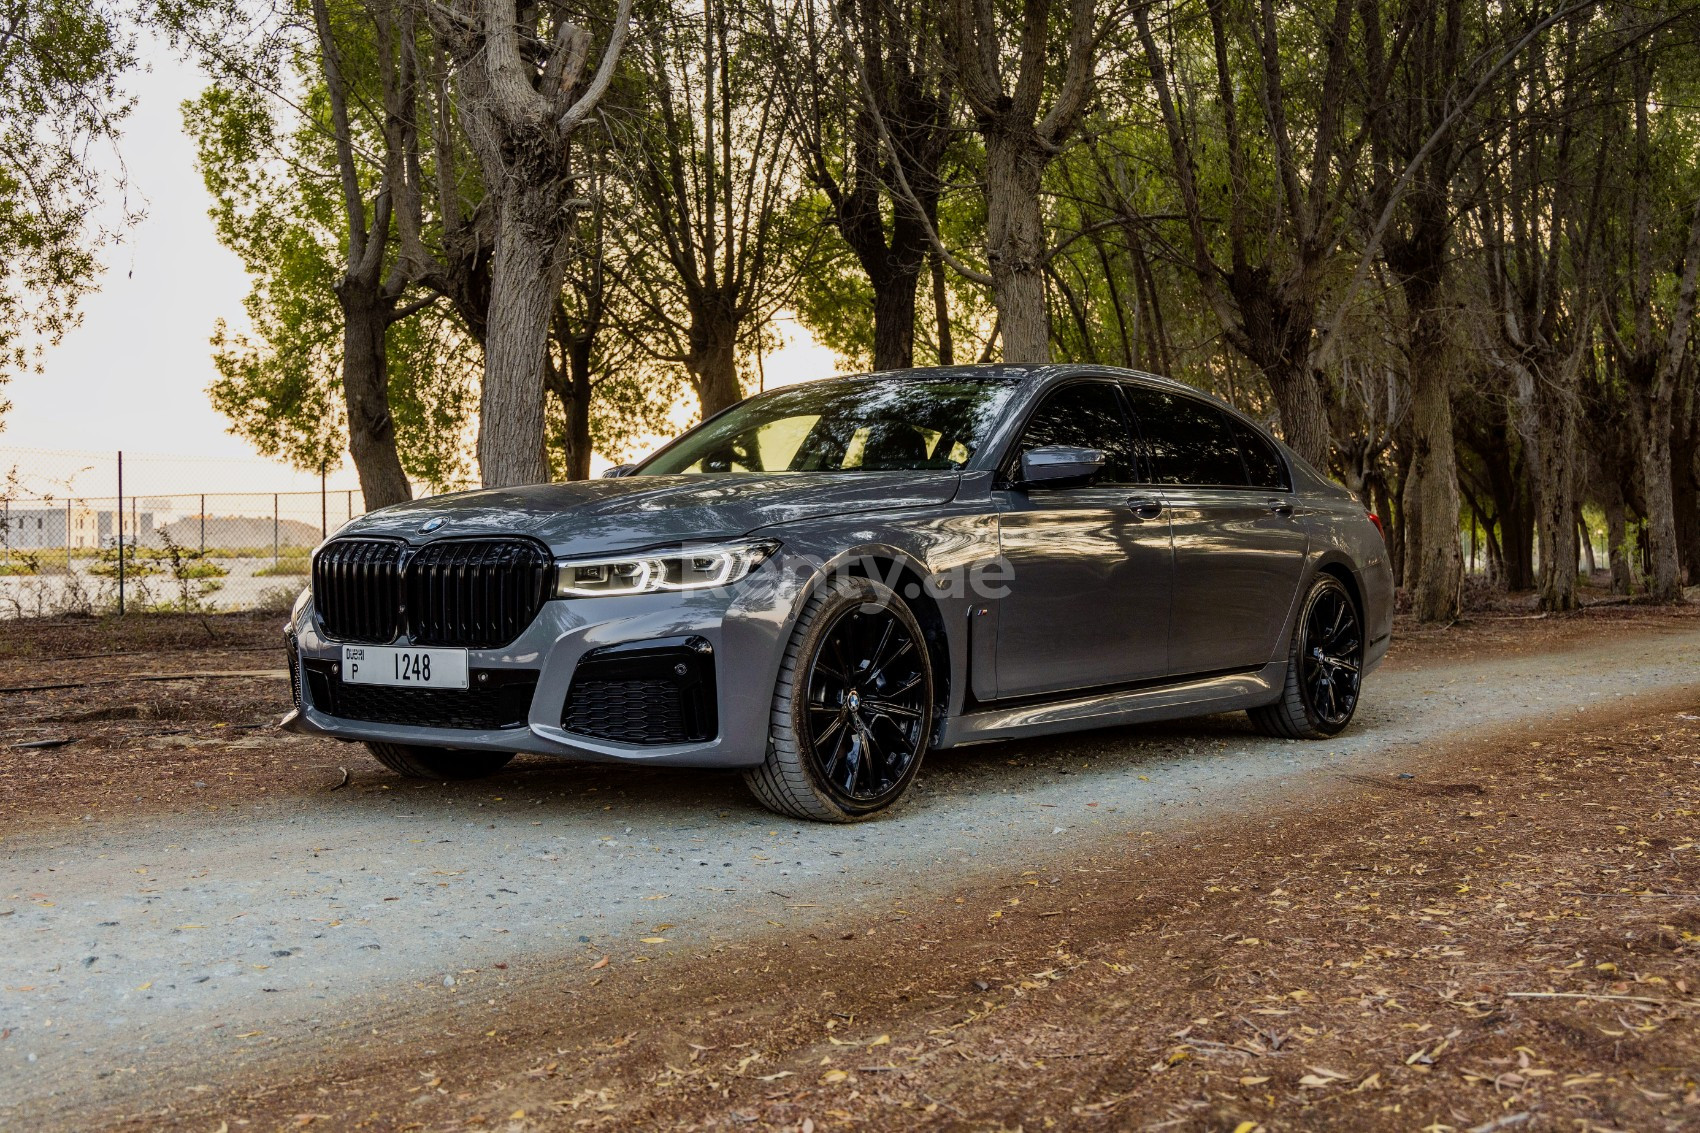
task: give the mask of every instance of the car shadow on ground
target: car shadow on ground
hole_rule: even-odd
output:
[[[797,824],[763,809],[745,788],[737,770],[638,766],[521,756],[496,776],[481,780],[449,782],[406,780],[374,764],[358,747],[350,752],[348,788],[331,796],[344,806],[390,814],[402,799],[413,814],[468,820],[467,807],[487,812],[489,822],[512,821],[598,826],[610,821],[674,831],[733,820],[768,826]],[[1116,779],[1167,763],[1225,758],[1265,759],[1302,745],[1261,736],[1237,713],[982,744],[929,753],[910,794],[888,813],[894,816],[973,805],[976,796],[1017,796],[1071,777]]]

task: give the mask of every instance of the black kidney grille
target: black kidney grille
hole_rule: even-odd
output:
[[[313,588],[315,605],[327,635],[336,640],[384,644],[396,638],[399,612],[399,566],[403,545],[395,541],[346,539],[330,543],[320,551],[313,561]]]
[[[406,570],[404,583],[410,639],[416,644],[492,648],[509,644],[533,621],[546,598],[553,564],[546,550],[535,542],[516,540],[449,540],[426,545],[414,555]]]

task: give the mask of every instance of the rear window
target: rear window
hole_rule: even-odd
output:
[[[1286,466],[1273,445],[1261,432],[1236,419],[1230,419],[1234,431],[1239,441],[1242,454],[1252,487],[1285,490],[1291,488]]]
[[[1125,388],[1139,423],[1155,483],[1194,486],[1247,487],[1250,483],[1232,418],[1216,408],[1193,399],[1141,386]]]

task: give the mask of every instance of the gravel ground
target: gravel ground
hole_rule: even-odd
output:
[[[479,785],[417,785],[363,771],[345,790],[244,799],[206,785],[206,801],[135,818],[114,810],[5,835],[0,901],[0,1124],[80,1123],[92,1114],[206,1080],[211,1056],[223,1075],[296,1054],[374,1020],[474,1003],[488,974],[538,959],[653,963],[886,905],[894,894],[949,885],[1086,851],[1112,837],[1222,818],[1323,793],[1344,774],[1393,774],[1438,744],[1520,729],[1586,724],[1590,713],[1622,713],[1625,697],[1656,697],[1700,682],[1700,632],[1689,622],[1583,641],[1559,654],[1515,654],[1472,663],[1399,663],[1370,679],[1357,723],[1345,736],[1321,745],[1261,740],[1237,716],[979,748],[934,756],[909,803],[888,819],[859,827],[796,826],[755,809],[732,775],[533,765]]]

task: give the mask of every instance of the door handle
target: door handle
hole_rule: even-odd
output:
[[[1163,513],[1164,505],[1162,501],[1148,497],[1133,497],[1126,501],[1127,505],[1133,512],[1136,518],[1142,521],[1158,518]]]
[[[1268,507],[1273,514],[1286,518],[1292,517],[1295,512],[1294,505],[1289,501],[1281,499],[1272,499],[1267,501]]]

